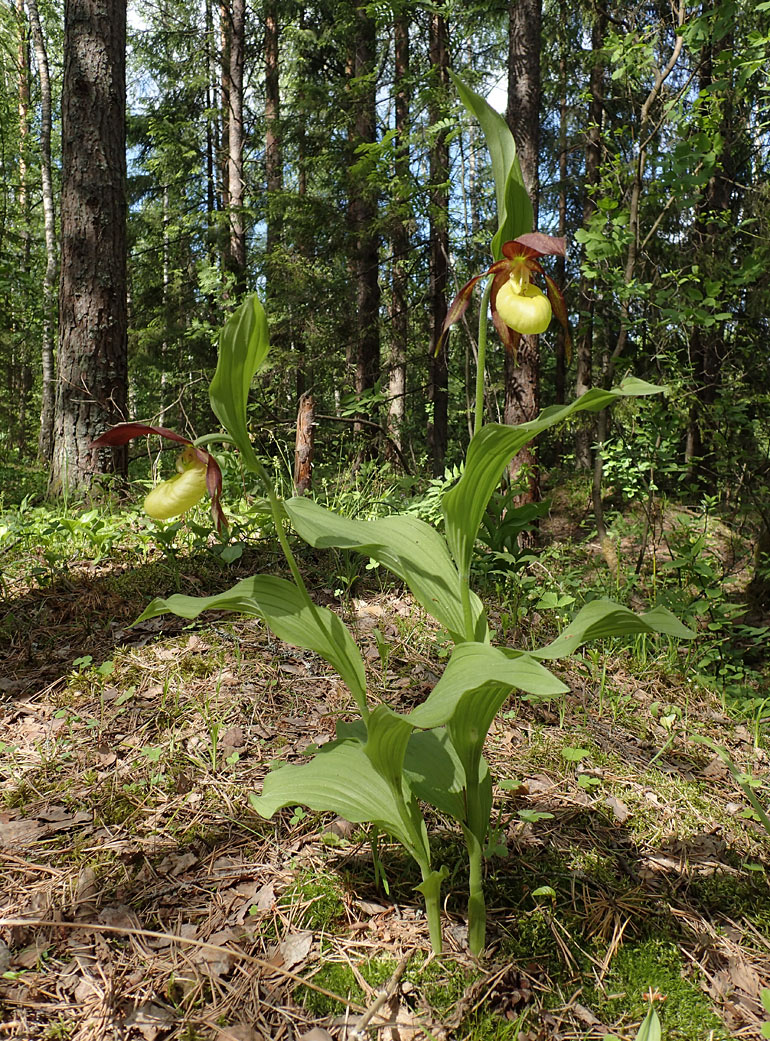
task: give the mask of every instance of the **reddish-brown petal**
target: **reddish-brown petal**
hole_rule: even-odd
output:
[[[566,240],[562,237],[556,237],[537,232],[531,232],[521,236],[515,241],[524,245],[534,250],[541,256],[566,256]]]
[[[473,290],[476,284],[485,275],[479,275],[471,279],[461,288],[449,307],[434,353],[437,357],[445,343],[450,328],[463,316],[469,305]]]
[[[228,526],[224,512],[222,508],[220,498],[223,483],[221,469],[217,461],[211,453],[203,452],[207,463],[206,476],[206,484],[211,500],[211,510],[216,529],[220,532]],[[200,456],[201,450],[196,448],[196,454]]]
[[[154,434],[184,444],[191,444],[190,438],[181,435],[165,427],[158,427],[136,422],[128,422],[118,424],[106,431],[91,443],[96,447],[110,446],[111,447],[124,445],[134,438]]]
[[[509,261],[522,260],[532,261],[544,254],[517,239],[509,241],[503,244],[502,249],[503,254]]]

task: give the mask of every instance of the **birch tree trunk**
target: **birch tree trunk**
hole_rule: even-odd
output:
[[[54,344],[57,267],[57,253],[51,153],[52,99],[47,50],[36,0],[26,0],[40,86],[41,99],[40,120],[40,155],[46,263],[43,281],[43,333],[41,346],[42,362],[42,395],[38,455],[41,461],[50,462],[52,452],[56,385]]]
[[[395,169],[396,188],[393,202],[394,212],[391,224],[391,340],[387,426],[389,437],[386,447],[391,462],[398,456],[392,447],[402,451],[402,430],[405,414],[405,407],[408,337],[409,333],[407,256],[409,247],[408,221],[409,217],[408,191],[410,154],[408,141],[410,100],[407,80],[409,73],[409,24],[406,14],[402,9],[394,21],[394,69],[396,152]]]

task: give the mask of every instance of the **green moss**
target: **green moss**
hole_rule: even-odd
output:
[[[336,875],[312,873],[301,876],[286,890],[281,899],[281,904],[285,906],[302,905],[302,909],[296,920],[299,927],[321,932],[333,932],[345,919],[345,904],[339,879]]]
[[[296,993],[298,1000],[313,1014],[319,1017],[336,1015],[345,1010],[344,998],[365,1006],[370,999],[364,993],[349,965],[335,962],[327,962],[313,977],[312,981],[315,985],[340,996],[341,1001],[337,1001],[308,987],[299,987]],[[368,959],[358,963],[357,969],[360,974],[373,989],[383,986],[395,971],[396,963],[389,959]]]
[[[696,978],[692,977],[690,964],[685,962],[674,944],[660,939],[651,939],[643,943],[622,947],[612,962],[601,992],[597,989],[584,991],[587,1006],[607,1024],[617,1024],[616,1029],[622,1029],[624,1024],[642,1021],[649,1007],[644,995],[651,987],[658,990],[667,999],[658,1007],[665,1041],[729,1041],[730,1035],[712,1009]]]

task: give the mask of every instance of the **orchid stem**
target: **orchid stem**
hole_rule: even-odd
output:
[[[236,441],[228,434],[219,432],[221,433],[211,433],[200,437],[192,441],[193,447],[203,447],[211,443],[219,442],[237,447]]]
[[[483,816],[478,781],[472,782],[468,779],[466,790],[466,801],[467,823],[463,829],[468,854],[469,872],[468,927],[468,943],[472,954],[478,957],[484,948],[486,931],[486,909],[483,884],[483,842],[489,825]]]
[[[488,278],[482,296],[480,307],[478,337],[476,384],[474,435],[478,434],[483,424],[484,418],[485,358],[486,352],[488,317],[488,307],[493,278]]]

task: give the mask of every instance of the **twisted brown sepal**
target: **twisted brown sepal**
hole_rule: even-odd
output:
[[[106,431],[91,443],[95,447],[110,447],[121,446],[136,438],[153,434],[184,445],[192,449],[200,462],[206,464],[206,487],[211,499],[211,510],[216,530],[220,532],[228,526],[221,504],[222,476],[221,468],[213,455],[204,449],[197,447],[187,438],[167,428],[154,426],[136,422],[125,422],[117,425]]]

